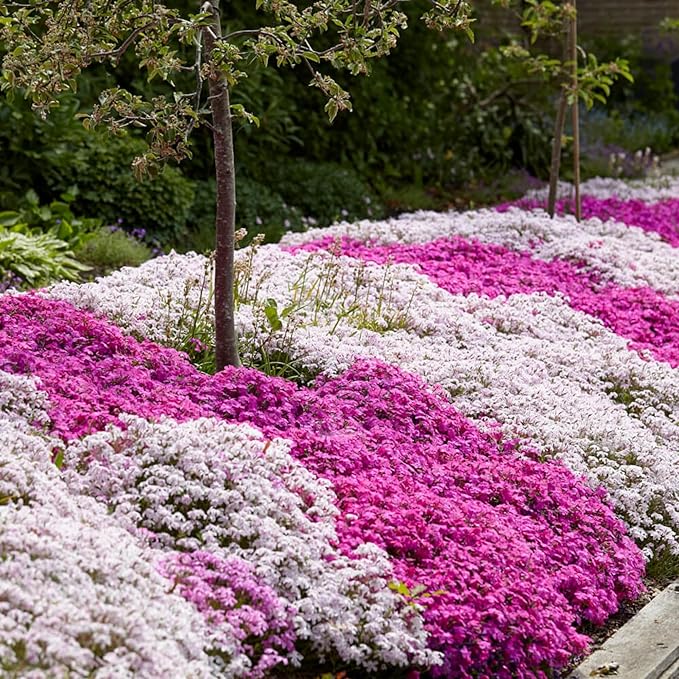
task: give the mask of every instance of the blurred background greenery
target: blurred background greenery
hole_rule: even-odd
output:
[[[462,36],[429,32],[417,19],[426,3],[416,0],[409,6],[410,26],[391,56],[375,64],[370,78],[343,77],[342,83],[351,92],[354,110],[329,125],[320,93],[308,86],[307,72],[257,69],[235,90],[233,99],[260,117],[260,128],[245,125],[237,130],[238,226],[247,229],[249,238],[262,232],[268,241],[276,241],[286,231],[326,225],[341,219],[377,218],[409,210],[476,206],[515,197],[547,177],[555,91],[540,85],[519,65],[503,58],[498,48],[507,38],[506,27],[480,16],[473,45]],[[21,98],[0,95],[0,205],[2,228],[30,239],[46,232],[58,235],[93,276],[125,264],[136,264],[164,249],[207,251],[213,244],[214,188],[209,129],[198,130],[193,139],[193,160],[165,169],[157,178],[137,183],[128,167],[144,142],[138,137],[114,138],[86,131],[74,115],[91,108],[101,87],[121,83],[142,93],[149,91],[131,59],[122,61],[115,78],[94,70],[80,77],[78,96],[66,96],[51,117],[41,121]],[[643,174],[656,154],[666,154],[679,146],[679,113],[669,58],[650,52],[640,37],[608,37],[587,41],[582,41],[603,60],[622,56],[630,61],[635,83],[615,84],[607,106],[582,112],[583,177],[608,174],[631,176]],[[234,0],[228,4],[229,14],[246,24],[255,13],[254,3]],[[190,11],[195,3],[183,0],[169,4]],[[14,271],[4,279],[21,282],[21,272]],[[568,178],[568,159],[564,159],[564,177]],[[35,279],[49,280],[49,270]]]

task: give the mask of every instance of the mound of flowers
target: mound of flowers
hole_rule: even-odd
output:
[[[635,300],[660,300],[671,313],[679,285],[679,264],[673,248],[641,230],[618,222],[555,218],[514,208],[508,212],[420,213],[382,222],[347,224],[288,238],[288,250],[275,246],[241,252],[239,267],[247,273],[246,285],[241,278],[237,315],[244,359],[262,365],[282,360],[295,375],[338,375],[362,356],[393,364],[444,388],[456,407],[483,428],[499,426],[504,436],[538,447],[543,457],[556,457],[595,486],[602,485],[634,538],[657,563],[679,552],[679,492],[674,473],[679,434],[679,385],[673,365],[675,328],[650,305],[640,312]],[[85,286],[59,285],[47,293],[107,316],[129,334],[175,345],[177,337],[165,329],[187,328],[186,319],[210,316],[209,296],[202,294],[206,260],[198,256],[171,255]],[[344,237],[364,245],[360,259],[337,253]],[[415,257],[426,257],[420,262],[394,263],[397,256]],[[449,261],[441,261],[438,243],[444,243]],[[367,262],[375,251],[386,263]],[[185,304],[168,305],[169,295]],[[503,258],[521,269],[503,267]],[[486,253],[479,261],[469,253]]]
[[[626,287],[602,280],[601,275],[565,261],[535,259],[530,252],[516,252],[499,245],[490,245],[455,237],[450,239],[439,239],[425,244],[407,245],[402,244],[378,245],[346,239],[337,242],[326,238],[303,247],[310,250],[333,246],[336,252],[363,260],[384,263],[389,261],[412,264],[442,288],[454,294],[468,295],[474,293],[490,298],[542,291],[549,294],[566,297],[572,307],[597,318],[619,335],[630,339],[632,347],[650,350],[657,359],[666,361],[673,366],[679,365],[679,301],[648,287]]]
[[[40,459],[70,502],[97,505],[96,513],[138,550],[139,569],[167,582],[166,596],[191,608],[190,625],[197,643],[185,659],[224,676],[263,676],[279,667],[328,662],[366,672],[420,667],[438,676],[541,676],[586,649],[587,638],[577,631],[581,621],[602,622],[624,601],[639,595],[643,558],[606,502],[604,490],[593,488],[557,462],[542,461],[540,449],[503,436],[499,424],[480,429],[450,404],[447,394],[393,365],[375,359],[359,361],[336,375],[319,376],[310,388],[249,369],[229,369],[213,377],[198,371],[178,352],[123,334],[118,328],[64,302],[29,295],[0,297],[0,367],[7,379],[39,393],[12,400],[3,382],[3,411],[23,411],[26,435],[43,441],[41,452],[20,444],[26,460]],[[5,517],[18,511],[38,517],[36,501],[17,488],[3,491]],[[54,549],[72,550],[71,563],[79,554],[67,537],[53,533]],[[77,606],[79,593],[67,588],[60,596]],[[6,580],[11,587],[26,587],[11,569]],[[96,570],[82,576],[97,584],[106,574]],[[177,644],[182,637],[159,626],[158,631]],[[87,646],[86,640],[66,629],[74,645]],[[115,650],[96,658],[115,666]],[[251,304],[249,322],[259,324],[260,312]],[[15,547],[17,560],[30,549],[20,541]],[[61,472],[48,465],[49,454],[58,456]],[[33,654],[21,661],[36,668]],[[36,626],[28,619],[25,636]]]
[[[39,430],[40,425],[48,425],[45,397],[29,379],[0,372],[0,604],[0,666],[3,676],[98,676],[98,672],[114,667],[118,676],[176,676],[209,677],[211,666],[202,640],[208,633],[195,609],[181,595],[169,593],[168,584],[152,565],[156,555],[108,517],[106,509],[89,497],[71,495],[52,460],[52,447],[58,443]]]

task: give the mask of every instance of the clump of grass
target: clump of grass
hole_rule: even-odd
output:
[[[93,276],[104,275],[124,266],[138,266],[152,257],[152,252],[146,245],[121,230],[113,230],[107,227],[102,227],[93,234],[76,252],[78,260],[91,267]]]
[[[661,552],[655,553],[646,566],[646,577],[662,588],[679,577],[679,555],[673,553],[667,550]]]
[[[239,353],[244,365],[258,369],[271,376],[285,377],[299,384],[310,384],[317,374],[294,349],[294,334],[305,327],[328,324],[328,335],[333,335],[341,324],[348,324],[360,332],[365,330],[382,334],[411,328],[410,307],[415,295],[414,290],[405,308],[400,308],[396,298],[397,282],[390,263],[385,267],[381,278],[376,280],[368,274],[368,263],[360,263],[349,271],[343,270],[338,249],[332,247],[330,253],[316,253],[308,257],[297,278],[289,285],[284,304],[265,294],[263,285],[270,273],[255,274],[254,260],[265,237],[260,234],[252,239],[243,257],[235,261],[234,298],[236,311],[248,306],[255,320],[254,328],[239,337]],[[215,373],[212,308],[214,297],[214,261],[210,256],[201,280],[188,281],[180,305],[182,311],[178,320],[173,316],[173,339],[169,345],[186,353],[193,364],[206,373]],[[169,297],[163,301],[170,310],[177,306],[178,299]],[[242,242],[246,232],[241,229],[236,232],[236,243]]]

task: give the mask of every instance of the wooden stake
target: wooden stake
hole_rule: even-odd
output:
[[[567,107],[567,95],[566,90],[562,87],[557,107],[557,112],[555,121],[550,170],[549,189],[547,209],[550,217],[554,218],[557,193],[557,189],[560,167],[562,140]]]

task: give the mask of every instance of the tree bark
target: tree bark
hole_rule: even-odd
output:
[[[575,212],[575,216],[578,223],[581,219],[580,171],[580,146],[579,123],[578,81],[577,29],[577,15],[571,20],[570,41],[570,58],[572,65],[572,85],[574,100],[572,106],[573,150],[573,160]],[[571,0],[573,7],[576,8],[576,0]]]
[[[235,215],[236,207],[235,172],[233,133],[228,84],[223,76],[216,75],[208,79],[208,84],[212,118],[216,186],[215,263],[215,315],[214,319],[215,335],[216,370],[220,371],[228,365],[235,366],[240,365],[235,327],[234,288]],[[211,13],[213,20],[203,33],[205,46],[205,59],[209,63],[213,50],[221,36],[221,26],[219,10],[219,0],[205,0],[200,11]]]
[[[547,210],[550,217],[554,218],[557,193],[557,188],[560,166],[562,140],[566,114],[567,104],[567,95],[566,91],[562,86],[557,107],[552,147]]]

